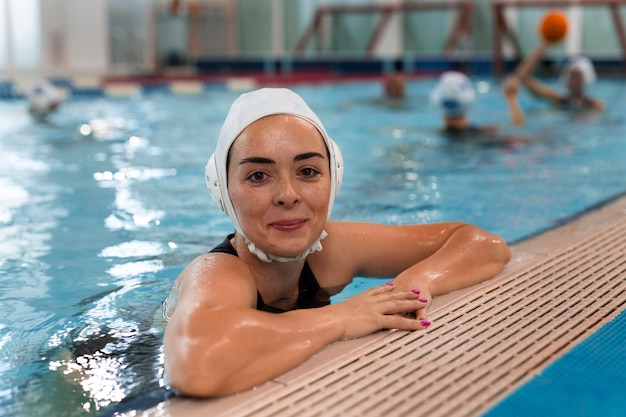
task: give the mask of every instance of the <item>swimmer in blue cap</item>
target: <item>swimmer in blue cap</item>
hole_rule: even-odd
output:
[[[465,74],[455,71],[446,71],[441,75],[437,84],[430,94],[430,99],[433,104],[440,109],[444,118],[444,124],[446,129],[460,129],[468,127],[469,123],[467,117],[467,112],[475,99],[475,91],[470,80]]]
[[[471,140],[479,142],[499,143],[511,140],[519,140],[520,138],[507,137],[497,133],[498,127],[494,125],[476,125],[469,122],[468,112],[475,99],[476,94],[471,81],[465,74],[457,71],[447,71],[442,73],[437,84],[430,93],[430,102],[442,112],[444,124],[442,133],[449,138],[456,140]],[[514,124],[521,124],[521,113],[517,104],[517,90],[510,90],[510,94],[506,94]]]
[[[195,259],[181,272],[164,306],[164,312],[168,322],[164,336],[165,373],[172,387],[183,395],[206,397],[221,396],[245,390],[266,382],[299,365],[333,342],[362,337],[382,329],[419,330],[430,326],[426,313],[432,297],[489,279],[499,273],[510,258],[509,248],[500,237],[465,223],[441,223],[398,226],[360,222],[330,221],[329,217],[343,178],[343,163],[339,149],[315,114],[295,92],[281,88],[264,88],[240,96],[232,105],[219,134],[215,152],[208,160],[205,175],[210,194],[216,203],[232,220],[235,230],[213,249]],[[356,276],[390,278],[389,283],[372,288],[336,304],[330,304],[329,297],[341,291]]]

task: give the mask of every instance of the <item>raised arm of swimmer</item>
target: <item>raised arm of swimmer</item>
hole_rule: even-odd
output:
[[[518,77],[524,84],[528,88],[530,92],[537,96],[545,98],[556,103],[560,100],[560,95],[558,92],[544,84],[534,77],[533,72],[539,61],[552,44],[544,40],[542,40],[533,52],[523,59],[514,72],[512,77]]]

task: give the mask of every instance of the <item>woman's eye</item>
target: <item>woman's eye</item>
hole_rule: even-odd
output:
[[[306,178],[315,178],[319,173],[318,171],[312,168],[305,168],[300,171],[300,175],[301,175]]]
[[[248,181],[255,183],[261,183],[268,179],[268,175],[263,172],[255,172],[248,176]]]

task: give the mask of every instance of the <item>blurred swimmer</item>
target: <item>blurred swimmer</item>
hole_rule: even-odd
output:
[[[41,120],[46,118],[51,113],[57,110],[62,101],[61,91],[50,82],[46,80],[43,80],[36,83],[27,95],[28,105],[28,112],[37,119]]]
[[[400,99],[404,98],[405,94],[405,80],[404,75],[400,72],[395,72],[390,75],[384,80],[384,88],[386,97],[392,99]]]
[[[471,128],[467,117],[467,113],[475,98],[475,91],[470,80],[465,74],[455,71],[446,71],[441,75],[438,83],[435,88],[430,92],[430,101],[441,110],[444,120],[444,124],[445,130],[459,130]]]
[[[589,58],[582,56],[576,56],[569,59],[565,64],[561,72],[561,78],[567,89],[566,95],[562,95],[541,82],[531,74],[545,52],[554,42],[543,40],[531,54],[520,63],[514,72],[507,80],[504,86],[505,93],[507,88],[515,88],[521,82],[536,96],[544,98],[562,108],[577,110],[604,110],[604,105],[601,101],[591,98],[585,94],[585,88],[595,82],[596,74],[593,64]]]
[[[494,139],[504,139],[496,137],[497,125],[475,125],[470,123],[467,114],[475,99],[476,93],[470,80],[465,74],[455,71],[446,71],[441,75],[438,83],[430,94],[430,100],[442,113],[444,124],[443,133],[453,139],[483,138]],[[514,124],[520,124],[521,113],[517,104],[517,90],[511,89],[510,94],[512,100],[508,100],[512,115]]]

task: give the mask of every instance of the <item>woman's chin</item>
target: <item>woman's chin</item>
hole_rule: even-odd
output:
[[[272,254],[273,256],[289,258],[299,256],[307,251],[314,242],[308,240],[294,239],[292,240],[282,241],[280,245],[273,246],[267,249],[267,253]]]

